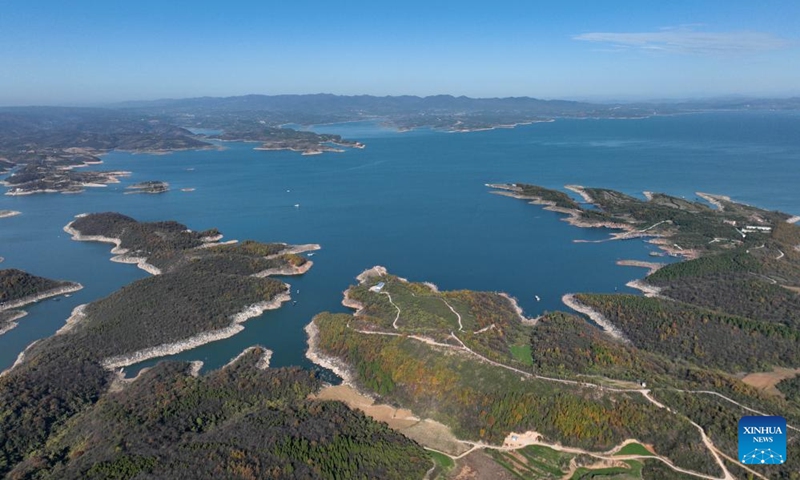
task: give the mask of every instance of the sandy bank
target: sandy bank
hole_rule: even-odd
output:
[[[503,292],[498,294],[503,297],[509,301],[512,307],[515,311],[520,321],[523,325],[534,326],[536,325],[541,317],[529,318],[525,317],[522,309],[519,305],[517,299]]]
[[[668,264],[657,262],[651,262],[635,260],[619,260],[615,263],[620,266],[626,266],[646,268],[648,269],[648,275],[651,275]]]
[[[322,247],[318,244],[310,244],[292,245],[284,244],[287,248],[283,250],[276,254],[270,255],[264,258],[270,259],[278,257],[289,254],[299,254],[314,251],[320,250]]]
[[[12,366],[0,373],[0,378],[7,374],[19,365],[23,363],[27,352],[37,344],[40,340],[36,340],[31,343],[20,353]]]
[[[647,283],[643,280],[637,279],[626,283],[626,287],[627,286],[631,288],[636,289],[641,291],[645,297],[661,297],[661,288],[651,285]]]
[[[10,331],[19,325],[16,321],[22,318],[28,314],[24,311],[16,311],[8,318],[2,323],[0,323],[0,336]]]
[[[238,240],[233,239],[223,242],[216,242],[216,241],[204,243],[199,246],[195,247],[197,249],[201,249],[210,248],[218,246],[230,245],[237,244]]]
[[[0,311],[3,311],[17,308],[52,297],[75,292],[84,288],[81,284],[71,282],[67,285],[33,295],[10,301],[0,305]]]
[[[370,278],[375,277],[380,277],[388,275],[388,272],[386,268],[382,266],[375,266],[366,270],[365,270],[356,277],[360,284],[366,283]]]
[[[70,317],[66,320],[65,325],[60,328],[54,335],[60,335],[66,333],[70,331],[81,321],[86,318],[85,311],[88,304],[82,304],[74,308],[72,312]]]
[[[290,276],[301,275],[305,273],[313,266],[313,261],[308,260],[300,266],[288,265],[269,269],[253,274],[252,277],[262,278],[272,276]]]
[[[174,355],[183,351],[193,349],[205,344],[231,337],[244,329],[242,324],[249,319],[260,315],[265,311],[279,308],[282,303],[290,300],[290,296],[287,292],[278,295],[270,301],[257,303],[247,307],[242,311],[230,317],[231,322],[229,326],[218,330],[201,333],[179,341],[165,344],[141,350],[133,353],[115,356],[102,361],[104,368],[113,369],[127,366],[147,360],[160,357]]]
[[[254,345],[245,349],[222,367],[224,369],[230,367],[238,361],[244,356],[257,349],[262,349],[264,353],[255,364],[256,367],[262,370],[269,368],[269,363],[273,354],[272,351],[260,345]],[[198,368],[197,372],[194,376],[200,373]],[[200,367],[202,367],[202,361],[201,363]]]
[[[732,201],[730,197],[722,195],[714,195],[706,193],[700,192],[695,192],[697,196],[703,199],[720,211],[724,211],[725,207],[723,201],[731,203]]]
[[[324,354],[318,348],[318,341],[319,329],[312,320],[304,329],[308,336],[307,342],[308,346],[305,356],[313,363],[329,370],[333,372],[343,380],[343,384],[353,386],[353,376],[345,362],[335,357]]]
[[[10,196],[20,196],[36,194],[43,193],[59,193],[59,190],[49,189],[30,190],[26,191],[22,190],[14,190],[12,189],[5,193],[5,195]]]
[[[639,290],[647,297],[660,297],[661,288],[651,285],[644,279],[638,279],[625,283],[628,287]],[[628,266],[644,268],[648,268],[648,275],[651,275],[668,264],[663,263],[632,260],[620,260],[615,263],[621,266]]]
[[[111,261],[120,263],[135,264],[141,269],[153,275],[158,275],[162,273],[160,269],[148,263],[146,257],[137,257],[128,255],[129,250],[121,247],[121,239],[96,235],[84,235],[72,227],[74,221],[66,225],[63,230],[72,236],[72,240],[79,241],[110,243],[115,245],[110,252],[116,256],[111,258]],[[80,215],[85,217],[85,214]]]
[[[352,315],[358,316],[365,307],[363,303],[354,299],[350,298],[350,289],[348,288],[344,293],[342,302],[341,302],[343,306],[356,310],[356,312]]]
[[[615,326],[603,315],[599,312],[581,303],[575,298],[575,294],[565,294],[562,298],[562,302],[568,307],[588,317],[603,329],[606,333],[615,338],[626,342],[630,342],[619,329]]]
[[[583,199],[585,203],[594,204],[594,199],[586,191],[584,186],[578,185],[565,185],[564,188],[577,194]]]

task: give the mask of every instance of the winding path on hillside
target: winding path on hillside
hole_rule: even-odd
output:
[[[462,318],[458,312],[443,298],[439,297],[447,306],[457,317],[459,327],[459,331],[463,331]]]
[[[472,350],[452,331],[449,335],[460,345],[438,342],[430,337],[401,333],[359,330],[352,327],[348,323],[347,327],[359,333],[371,335],[379,335],[408,338],[434,346],[464,351],[491,365],[531,378],[564,384],[599,389],[603,391],[622,393],[638,393],[653,405],[676,415],[681,415],[652,397],[650,389],[635,389],[615,388],[587,382],[544,376],[525,371],[490,359]],[[723,477],[716,477],[678,467],[667,458],[657,455],[650,456],[628,455],[609,457],[608,453],[600,453],[538,441],[528,445],[540,445],[567,453],[586,454],[596,458],[620,460],[631,459],[655,459],[661,461],[675,471],[701,478],[712,480],[736,480],[726,467],[723,458],[737,464],[737,460],[724,453],[717,447],[699,424],[684,416],[698,431],[705,446],[712,455],[723,473]],[[438,452],[456,460],[461,458],[478,449],[515,450],[526,446],[495,446],[482,443],[459,440],[463,443],[474,446],[469,450],[459,455],[455,456],[427,447],[427,449]],[[748,407],[720,393],[707,390],[685,390],[666,387],[664,390],[701,395],[714,395],[743,409],[761,415],[768,415]],[[392,325],[398,331],[397,322],[402,312],[399,306],[394,303],[389,292],[381,292],[388,296],[397,313]],[[458,318],[460,330],[463,328],[460,315],[446,300],[442,300]],[[766,480],[765,476],[740,464],[740,467],[757,477]],[[800,429],[787,424],[787,428],[797,431]]]

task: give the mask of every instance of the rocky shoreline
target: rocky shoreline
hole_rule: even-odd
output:
[[[155,358],[174,355],[184,351],[193,349],[205,344],[232,337],[244,329],[242,324],[249,319],[259,316],[265,311],[279,308],[281,304],[292,299],[287,291],[266,302],[260,302],[249,306],[242,311],[231,316],[231,324],[227,327],[212,331],[200,333],[179,341],[148,348],[131,353],[107,358],[102,362],[104,367],[108,369],[114,369],[124,367]]]
[[[81,304],[74,308],[72,312],[70,317],[66,320],[65,324],[57,331],[56,331],[55,335],[60,335],[68,332],[72,330],[79,322],[85,318],[85,309],[88,304]]]
[[[84,235],[73,227],[74,221],[67,224],[63,229],[67,233],[71,235],[72,240],[79,241],[109,243],[115,245],[110,252],[114,255],[110,260],[117,263],[136,264],[137,267],[153,275],[158,275],[162,273],[160,269],[148,263],[146,257],[138,257],[127,255],[129,250],[121,247],[121,239],[96,235]]]
[[[566,294],[562,296],[562,302],[568,307],[575,311],[587,316],[604,330],[609,335],[619,340],[629,343],[629,341],[620,330],[603,315],[595,310],[581,303],[575,298],[575,294]]]
[[[541,317],[537,317],[531,318],[525,317],[523,310],[519,305],[517,299],[504,292],[500,292],[497,294],[508,300],[515,311],[520,321],[523,325],[530,326],[535,326],[538,322]]]
[[[312,261],[309,260],[299,266],[288,265],[283,267],[272,268],[253,274],[252,277],[262,278],[275,275],[278,276],[290,276],[301,275],[307,272],[313,265]]]
[[[346,363],[337,358],[321,353],[318,348],[318,340],[319,330],[312,318],[312,320],[304,329],[308,337],[307,341],[308,347],[306,351],[305,357],[313,363],[331,371],[341,378],[344,384],[355,388],[353,381],[354,377]]]
[[[35,295],[26,296],[20,299],[10,301],[0,305],[0,311],[4,311],[14,309],[52,297],[75,292],[80,290],[84,287],[78,283],[68,282],[68,285],[45,291]]]
[[[22,318],[28,314],[24,311],[17,311],[12,313],[12,315],[0,324],[0,336],[10,331],[19,325],[16,321]]]

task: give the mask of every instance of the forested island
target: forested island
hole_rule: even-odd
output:
[[[611,239],[651,237],[649,241],[670,253],[688,259],[679,263],[665,264],[639,262],[651,269],[647,277],[630,285],[642,290],[646,296],[622,294],[581,294],[568,296],[567,302],[599,323],[603,331],[569,315],[549,315],[544,317],[531,336],[534,365],[538,371],[575,378],[581,375],[600,375],[622,380],[646,380],[653,397],[701,426],[721,454],[736,458],[737,418],[748,413],[783,415],[794,428],[800,423],[800,402],[796,393],[800,368],[800,319],[797,314],[800,303],[800,227],[794,224],[798,217],[737,203],[724,196],[698,193],[698,202],[650,192],[643,201],[612,190],[567,186],[595,208],[584,208],[564,192],[526,184],[490,185],[502,189],[498,191],[565,214],[568,222],[583,227],[605,226],[620,229]],[[764,467],[763,473],[772,478],[796,478],[798,457],[790,455],[785,465]],[[789,449],[797,448],[799,439],[796,428],[789,429]],[[734,462],[726,462],[733,473]]]
[[[0,269],[0,336],[17,326],[16,321],[27,314],[19,308],[29,304],[52,297],[71,293],[79,290],[83,287],[78,283],[54,280],[38,276],[16,269]]]
[[[146,181],[144,182],[140,182],[126,187],[127,193],[148,194],[155,194],[166,193],[169,189],[169,185],[167,182],[159,181]]]

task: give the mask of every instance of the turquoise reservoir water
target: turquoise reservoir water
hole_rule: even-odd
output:
[[[208,369],[221,366],[249,345],[260,344],[274,350],[272,365],[306,365],[304,327],[318,311],[342,311],[341,294],[361,271],[378,263],[411,280],[432,281],[444,289],[498,290],[516,296],[528,316],[563,308],[559,299],[564,293],[629,291],[624,283],[643,275],[643,269],[615,266],[617,259],[647,259],[651,246],[639,240],[599,243],[573,243],[575,239],[596,240],[607,237],[608,230],[571,228],[556,214],[517,200],[488,194],[485,183],[526,182],[557,188],[569,183],[613,188],[636,196],[647,189],[694,198],[695,190],[726,194],[742,202],[800,214],[800,117],[795,113],[723,113],[630,120],[562,120],[503,130],[456,134],[422,130],[400,133],[369,123],[329,125],[316,128],[366,142],[367,149],[312,156],[288,152],[253,151],[253,143],[225,143],[222,151],[181,152],[159,156],[114,152],[104,157],[104,168],[134,171],[122,184],[92,189],[81,195],[0,196],[0,209],[22,210],[22,216],[0,219],[0,266],[22,268],[38,275],[80,281],[86,288],[69,298],[45,301],[31,307],[17,328],[0,337],[0,369],[6,368],[31,341],[55,333],[76,305],[89,302],[147,274],[133,266],[109,262],[109,245],[71,241],[61,228],[80,212],[118,211],[141,220],[176,219],[194,229],[217,227],[229,238],[321,244],[323,248],[312,257],[315,266],[304,277],[288,278],[296,303],[248,321],[240,335],[171,357],[204,361]],[[170,182],[173,190],[163,195],[122,195],[125,185],[146,180]]]

